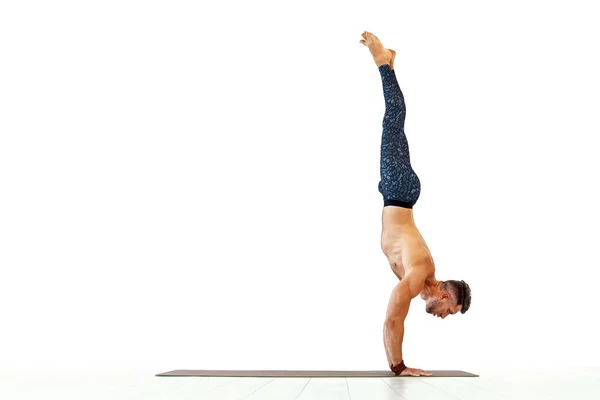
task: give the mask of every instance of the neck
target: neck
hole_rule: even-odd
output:
[[[441,290],[441,286],[442,282],[434,279],[426,282],[421,292],[421,297],[426,300],[435,295]]]

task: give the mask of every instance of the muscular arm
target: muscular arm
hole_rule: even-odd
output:
[[[393,364],[398,364],[403,360],[402,347],[404,332],[404,321],[408,313],[411,300],[419,294],[423,287],[426,278],[426,274],[421,272],[416,267],[400,281],[393,290],[388,306],[384,328],[384,342],[388,358],[388,363]]]

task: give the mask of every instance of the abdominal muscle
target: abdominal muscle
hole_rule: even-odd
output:
[[[423,238],[415,225],[411,209],[392,206],[384,207],[382,222],[382,226],[381,247],[388,260],[393,271],[401,278],[413,268],[425,268],[430,270],[428,275],[434,276],[434,264],[429,250]]]

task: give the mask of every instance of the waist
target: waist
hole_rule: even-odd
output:
[[[386,227],[397,229],[401,229],[410,228],[415,226],[412,208],[408,208],[396,206],[386,206],[383,208],[382,219],[384,230]]]

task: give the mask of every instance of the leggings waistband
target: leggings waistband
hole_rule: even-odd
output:
[[[416,202],[407,202],[399,200],[391,199],[384,199],[384,207],[387,206],[395,206],[412,209],[415,203]]]

